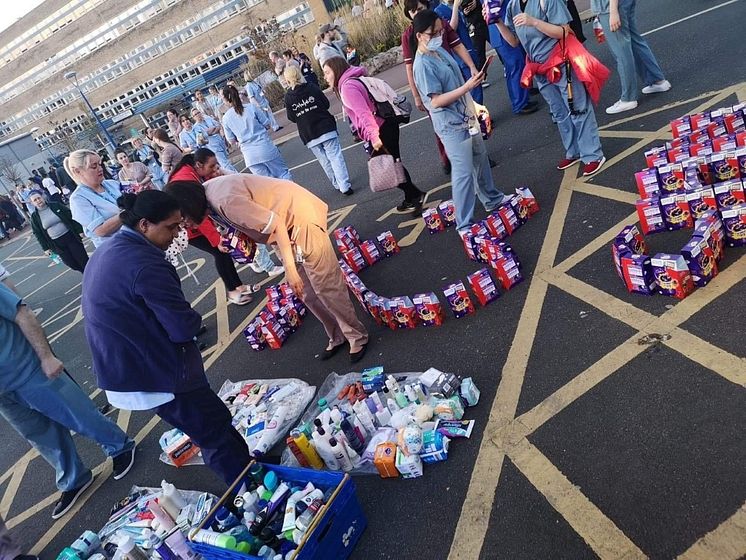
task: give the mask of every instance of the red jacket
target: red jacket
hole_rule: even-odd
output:
[[[220,242],[221,236],[209,218],[207,218],[195,229],[187,229],[187,234],[189,239],[193,239],[200,236],[205,236],[213,247],[217,247]],[[192,181],[202,183],[202,180],[192,165],[184,165],[169,177],[169,182],[174,181]]]
[[[597,59],[587,51],[574,35],[570,34],[565,38],[565,52],[571,64],[576,75],[584,85],[594,104],[598,103],[603,85],[610,75],[610,71]],[[562,68],[565,58],[562,47],[562,42],[559,40],[544,63],[531,62],[527,56],[526,63],[521,79],[521,85],[525,88],[532,88],[532,81],[535,74],[544,75],[551,84],[559,81],[562,75]]]

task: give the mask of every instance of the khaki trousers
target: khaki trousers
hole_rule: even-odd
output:
[[[368,341],[368,334],[365,327],[358,318],[331,242],[326,231],[316,225],[307,225],[299,228],[293,235],[296,244],[303,252],[305,262],[297,268],[304,284],[304,303],[308,308],[321,322],[327,334],[331,346],[337,346],[347,340],[352,353],[359,351]]]

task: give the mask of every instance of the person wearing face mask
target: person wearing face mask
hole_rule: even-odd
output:
[[[82,299],[86,337],[91,350],[98,384],[112,405],[125,410],[151,410],[162,419],[185,433],[200,447],[205,463],[229,486],[250,460],[249,450],[242,437],[231,424],[231,415],[223,402],[210,388],[195,338],[201,327],[202,319],[185,298],[177,270],[164,259],[165,252],[181,228],[182,218],[178,202],[164,191],[150,190],[136,194],[124,194],[119,201],[122,228],[90,261],[83,278]]]
[[[236,173],[238,172],[231,162],[228,153],[224,138],[221,133],[222,128],[219,122],[210,116],[203,113],[196,107],[191,110],[192,117],[195,121],[193,129],[196,135],[197,143],[200,149],[206,147],[213,152],[220,166],[221,170],[225,173]]]
[[[495,210],[504,201],[505,195],[494,186],[485,145],[483,141],[473,102],[469,94],[484,78],[480,72],[465,83],[454,59],[442,46],[443,21],[435,12],[427,10],[417,14],[413,21],[413,29],[417,42],[417,50],[413,67],[415,83],[431,116],[435,130],[444,145],[452,166],[452,189],[456,215],[456,226],[459,231],[464,231],[474,223],[475,196],[479,198],[488,212]]]

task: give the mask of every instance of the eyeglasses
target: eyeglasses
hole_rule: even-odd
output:
[[[421,34],[426,35],[432,37],[437,37],[442,35],[444,31],[442,27],[440,30],[432,32],[424,32]]]

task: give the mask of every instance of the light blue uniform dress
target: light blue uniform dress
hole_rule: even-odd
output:
[[[184,128],[179,134],[179,144],[182,149],[188,148],[194,151],[200,147],[197,142],[196,131],[193,125],[192,129],[188,131]]]
[[[575,114],[571,114],[567,99],[567,79],[564,64],[561,70],[562,76],[554,85],[541,75],[536,75],[535,80],[540,92],[548,104],[554,120],[558,127],[568,160],[580,157],[585,164],[602,159],[603,154],[593,107],[585,88],[573,71],[572,77]],[[520,0],[511,0],[506,9],[504,23],[518,38],[530,61],[541,63],[546,61],[558,40],[547,36],[532,26],[515,26],[512,18],[521,13]],[[560,26],[569,24],[572,19],[564,0],[528,0],[524,13],[546,22]]]
[[[451,164],[452,193],[456,212],[457,229],[464,230],[474,223],[475,195],[477,195],[487,211],[493,211],[503,200],[505,195],[495,187],[490,168],[488,155],[475,114],[474,104],[470,95],[464,95],[450,105],[439,107],[432,106],[432,96],[449,92],[459,88],[465,83],[455,59],[442,47],[437,50],[424,55],[417,52],[413,65],[414,81],[430,114],[435,132],[442,141]]]
[[[119,213],[120,209],[117,205],[117,200],[121,195],[120,183],[114,180],[104,180],[102,184],[105,192],[99,193],[87,186],[82,184],[77,187],[70,196],[69,201],[73,219],[81,225],[86,236],[91,239],[95,247],[102,245],[110,237],[100,237],[95,234],[95,230],[111,217]]]
[[[194,124],[193,129],[196,134],[202,133],[203,137],[207,140],[207,148],[214,152],[220,166],[225,172],[233,174],[238,172],[230,161],[228,154],[227,147],[223,138],[219,132],[214,134],[209,134],[208,129],[221,126],[219,122],[205,113],[203,122]]]
[[[275,118],[268,100],[259,84],[253,81],[248,81],[245,87],[246,93],[250,100],[255,100],[255,103],[265,112],[270,123],[270,125],[273,131],[277,131],[280,127]]]
[[[136,151],[141,162],[145,164],[149,168],[151,175],[153,184],[159,189],[162,189],[165,184],[164,180],[165,176],[161,167],[155,158],[154,151],[150,146],[143,144],[143,147]]]
[[[280,152],[271,139],[267,131],[269,120],[264,112],[250,103],[243,106],[243,114],[239,115],[232,106],[224,115],[222,121],[224,132],[229,142],[238,141],[247,167],[253,174],[281,179],[292,180],[292,176]]]

